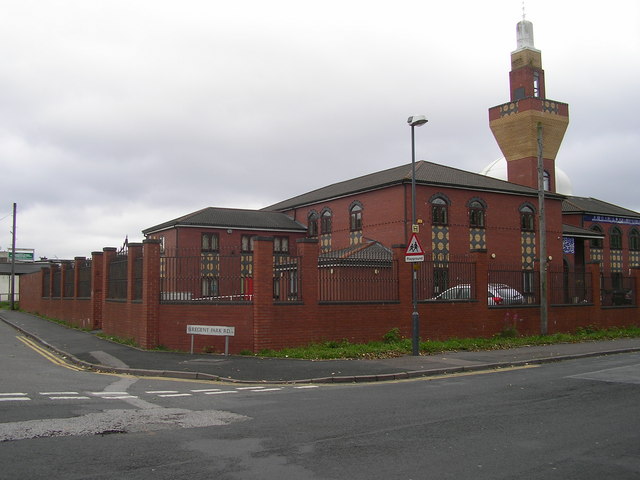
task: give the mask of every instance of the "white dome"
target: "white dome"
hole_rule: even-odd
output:
[[[507,180],[507,160],[503,157],[492,162],[480,172],[480,174],[503,180]],[[555,184],[556,186],[556,192],[565,195],[573,195],[573,191],[572,184],[567,174],[562,170],[556,166],[555,170],[556,180]]]

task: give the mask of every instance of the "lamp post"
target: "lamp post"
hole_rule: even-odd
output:
[[[411,186],[412,208],[412,233],[417,229],[416,218],[416,194],[415,149],[415,143],[414,128],[426,124],[428,121],[424,115],[410,116],[407,121],[411,128],[412,173]],[[417,308],[417,265],[412,264],[412,303],[413,307],[412,318],[412,355],[419,356],[419,314]]]

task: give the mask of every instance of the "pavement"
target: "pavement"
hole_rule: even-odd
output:
[[[0,309],[0,320],[63,357],[69,362],[90,370],[113,373],[245,383],[340,383],[384,381],[514,367],[590,357],[640,351],[640,338],[633,338],[604,341],[533,346],[487,351],[457,351],[431,355],[407,356],[385,359],[327,360],[307,360],[250,356],[178,353],[159,351],[147,351],[102,339],[93,332],[76,330],[24,312]]]

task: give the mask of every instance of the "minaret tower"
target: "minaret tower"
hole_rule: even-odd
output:
[[[543,159],[545,183],[545,189],[555,193],[555,159],[569,122],[568,105],[546,98],[545,89],[545,78],[541,60],[541,52],[534,47],[533,32],[533,24],[525,19],[523,14],[523,19],[517,25],[517,49],[511,53],[510,91],[511,101],[489,109],[490,128],[507,162],[508,181],[538,189],[537,159],[538,155],[538,125],[542,126]]]

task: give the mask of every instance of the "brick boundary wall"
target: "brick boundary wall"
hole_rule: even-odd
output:
[[[398,301],[382,303],[373,302],[329,304],[318,302],[318,244],[316,240],[300,239],[297,243],[297,252],[300,257],[299,273],[302,279],[302,301],[289,304],[281,304],[273,302],[273,241],[271,237],[257,237],[254,244],[253,301],[237,304],[160,303],[160,245],[158,240],[146,240],[141,244],[130,244],[127,299],[115,301],[107,299],[109,262],[117,251],[109,246],[92,254],[92,295],[90,299],[74,297],[52,297],[53,275],[49,276],[49,285],[43,285],[43,271],[20,276],[20,308],[24,311],[62,320],[82,328],[101,329],[107,334],[132,339],[143,348],[163,347],[188,351],[190,347],[190,336],[185,333],[187,324],[234,326],[237,334],[230,341],[230,353],[245,351],[255,352],[330,340],[360,342],[379,340],[392,328],[399,328],[402,336],[411,337],[411,265],[404,261],[404,245],[393,246],[393,254],[398,263]],[[477,294],[478,300],[466,302],[418,302],[421,339],[445,339],[455,337],[490,337],[510,326],[515,326],[520,334],[538,334],[540,329],[539,308],[535,306],[489,307],[485,295]],[[640,318],[638,306],[602,307],[599,294],[600,276],[599,264],[587,264],[593,288],[593,304],[549,306],[548,333],[575,331],[578,327],[593,326],[605,327],[639,325]],[[477,293],[485,291],[490,258],[484,250],[470,253],[475,264]],[[195,351],[220,352],[224,350],[224,337],[195,336]],[[143,258],[142,300],[134,298],[133,263],[141,254]],[[640,269],[636,268],[630,271],[635,280],[635,299],[640,299]],[[77,257],[76,266],[85,259]]]

